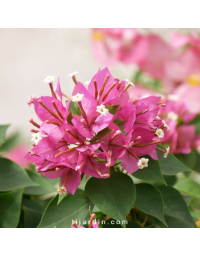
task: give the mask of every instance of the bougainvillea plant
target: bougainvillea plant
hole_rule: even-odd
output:
[[[162,102],[159,96],[130,99],[128,90],[135,85],[128,80],[120,81],[112,76],[107,68],[98,71],[98,72],[92,77],[87,89],[76,77],[77,72],[70,75],[75,85],[72,96],[67,95],[61,90],[59,78],[55,89],[53,85],[55,77],[49,76],[43,81],[49,85],[51,92],[51,96],[42,96],[38,98],[31,96],[28,105],[33,105],[39,121],[30,119],[30,123],[34,126],[31,130],[33,148],[29,150],[25,157],[31,164],[26,170],[10,160],[4,158],[0,158],[0,177],[4,177],[4,182],[0,180],[0,202],[7,199],[19,202],[11,220],[6,216],[0,223],[4,227],[23,227],[56,228],[65,227],[80,228],[84,227],[93,228],[119,228],[123,227],[132,228],[163,227],[195,227],[195,223],[188,208],[191,197],[181,194],[175,187],[177,183],[176,174],[192,171],[169,152],[170,148],[159,145],[171,128],[164,116],[164,109],[170,113],[171,109],[167,107],[168,102]],[[9,204],[2,208],[2,214],[7,211]],[[7,127],[2,126],[3,136]]]

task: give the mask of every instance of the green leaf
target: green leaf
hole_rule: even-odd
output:
[[[22,207],[24,215],[24,228],[36,228],[40,222],[42,217],[42,213],[25,207]]]
[[[5,125],[0,125],[0,147],[5,141],[5,136],[7,128],[11,125],[9,124]]]
[[[193,149],[190,154],[178,154],[174,155],[178,158],[178,160],[181,162],[185,165],[193,170],[195,166],[197,158],[196,150]]]
[[[38,185],[36,184],[32,181],[30,179],[25,171],[22,167],[8,159],[4,158],[0,158],[0,191],[8,191],[17,189],[28,186],[34,186]]]
[[[114,130],[112,130],[107,127],[108,128],[106,128],[102,130],[95,136],[90,140],[90,143],[93,143],[98,141],[113,131]]]
[[[168,228],[191,228],[191,225],[190,225],[175,218],[170,216],[165,216],[165,219],[168,226]]]
[[[138,179],[148,182],[159,183],[166,184],[166,183],[161,172],[160,168],[159,161],[156,161],[148,157],[149,158],[148,167],[144,168],[145,169],[140,169],[132,174],[132,175]]]
[[[183,195],[182,195],[188,207],[190,204],[190,203],[194,197],[193,196]]]
[[[21,208],[21,204],[23,189],[19,189],[19,190],[6,193],[1,193],[0,196],[0,228],[13,228],[17,227],[19,221]]]
[[[196,162],[194,167],[194,171],[196,171],[200,173],[200,153],[196,151]]]
[[[8,138],[6,140],[4,144],[0,146],[0,153],[4,153],[9,151],[15,146],[19,143],[19,133],[16,133],[12,135]]]
[[[190,214],[185,201],[179,191],[178,191],[172,187],[168,186],[161,185],[156,188],[159,189],[163,197],[164,205],[164,214],[175,218],[185,223],[190,225],[192,227],[196,226],[195,225],[193,220]]]
[[[179,161],[177,158],[170,153],[168,154],[167,158],[164,158],[162,153],[159,151],[157,151],[157,153],[159,160],[161,170],[164,175],[166,175],[171,176],[181,172],[189,171],[193,171],[192,170]]]
[[[200,210],[200,199],[199,198],[195,198],[195,196],[191,201],[189,207],[190,212],[195,212],[199,210]]]
[[[177,177],[175,175],[169,176],[165,175],[163,176],[167,184],[168,185],[173,186],[177,181]]]
[[[191,212],[192,217],[196,220],[194,221],[198,221],[200,218],[200,211],[196,211],[198,212]]]
[[[84,191],[78,188],[74,195],[69,194],[69,195],[62,200],[59,205],[57,205],[58,199],[58,195],[54,197],[50,203],[48,205],[44,213],[41,221],[38,227],[41,228],[70,228],[73,221],[77,220],[78,223],[80,219],[81,220],[87,220],[87,219],[89,215],[89,205],[92,209],[93,208],[93,204],[91,202],[86,196]]]
[[[69,112],[70,112],[75,115],[80,116],[81,116],[81,112],[77,102],[74,102],[72,100],[69,106]]]
[[[134,205],[140,210],[145,213],[155,217],[161,221],[162,223],[166,224],[164,217],[163,200],[160,191],[153,186],[149,184],[142,183],[136,185],[136,200]]]
[[[133,82],[137,84],[139,84],[145,87],[150,88],[157,91],[162,91],[162,85],[161,81],[158,80],[153,78],[146,73],[141,71],[142,70],[137,70],[139,71],[136,71],[133,78]]]
[[[123,126],[123,120],[121,119],[115,119],[113,122],[117,125],[118,125],[120,129],[122,132],[123,133],[124,133],[123,128],[124,124]]]
[[[120,172],[112,172],[110,177],[106,179],[102,179],[92,178],[87,182],[85,189],[86,194],[95,205],[105,214],[115,219],[120,221],[120,224],[125,219],[127,214],[130,210],[135,201],[136,193],[134,184],[131,178],[127,175]],[[126,226],[123,223],[122,226]]]
[[[183,179],[178,181],[174,187],[181,192],[195,197],[200,198],[200,185],[196,182],[192,180],[189,178],[183,178]]]
[[[39,186],[26,187],[24,191],[24,194],[33,195],[42,195],[51,193],[56,192],[56,188],[54,186],[50,185],[52,184],[48,181],[49,179],[43,176],[39,173],[27,170],[27,173],[30,179],[35,183],[39,185]]]
[[[109,113],[113,115],[115,115],[119,107],[119,105],[117,105],[111,106],[113,105],[110,105],[106,106],[106,109],[108,109]]]
[[[197,116],[188,124],[191,124],[195,126],[195,131],[196,135],[200,134],[200,114],[195,115]]]
[[[67,118],[67,123],[71,125],[73,125],[72,121],[73,117],[72,112],[70,111]]]
[[[22,207],[25,207],[37,212],[43,213],[45,209],[45,207],[43,205],[39,204],[41,201],[37,201],[31,198],[28,199],[28,198],[23,197],[22,200]]]

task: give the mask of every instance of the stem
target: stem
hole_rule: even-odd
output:
[[[143,223],[139,225],[142,227],[140,228],[144,228],[144,227],[147,221],[148,217],[149,216],[145,216],[145,219]]]

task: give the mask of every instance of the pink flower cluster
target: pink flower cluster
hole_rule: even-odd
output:
[[[194,125],[187,124],[194,118],[195,115],[190,113],[186,105],[183,103],[178,102],[167,99],[164,102],[166,105],[165,109],[160,109],[159,114],[159,116],[167,129],[166,134],[165,132],[165,137],[161,139],[161,142],[166,146],[170,146],[170,150],[173,154],[180,153],[184,154],[188,154],[191,152],[191,148],[195,147],[194,142],[196,141],[195,134],[195,129]]]
[[[33,104],[37,115],[41,122],[41,124],[36,123],[33,119],[28,120],[38,129],[30,129],[33,133],[33,147],[27,154],[25,158],[36,165],[36,170],[43,175],[52,179],[61,177],[62,187],[58,188],[58,193],[63,194],[67,192],[74,194],[81,181],[81,175],[84,174],[98,178],[109,178],[109,169],[120,161],[123,168],[130,174],[138,170],[148,166],[149,159],[141,156],[148,155],[157,161],[157,145],[167,129],[161,120],[157,118],[160,108],[166,106],[160,102],[160,97],[151,96],[144,99],[137,99],[130,101],[128,89],[133,84],[128,81],[120,81],[112,76],[108,69],[106,68],[97,72],[92,78],[87,89],[82,83],[76,80],[75,74],[71,75],[75,85],[72,96],[70,97],[61,92],[59,78],[55,91],[53,88],[54,77],[47,77],[44,81],[49,84],[53,97],[45,96],[38,98],[32,97],[27,104]],[[64,106],[62,100],[63,94],[68,100]],[[167,154],[167,150],[162,150],[163,154]]]
[[[190,110],[194,113],[200,112],[200,106],[199,102],[200,94],[200,37],[193,32],[191,35],[187,36],[179,34],[172,34],[171,39],[169,43],[165,42],[160,36],[153,34],[143,35],[135,29],[100,29],[92,29],[92,42],[95,56],[104,64],[113,64],[120,61],[126,64],[136,64],[143,71],[147,73],[154,78],[162,81],[165,94],[175,94],[179,96],[180,100],[184,99],[187,103]]]
[[[165,108],[161,108],[158,114],[157,118],[161,118],[163,123],[165,123],[165,127],[167,128],[165,133],[165,137],[161,139],[162,144],[166,147],[170,148],[171,153],[176,154],[178,153],[187,154],[191,152],[191,149],[195,149],[200,153],[200,135],[198,136],[195,135],[195,126],[189,123],[195,118],[195,114],[191,113],[187,105],[179,100],[178,99],[177,95],[172,94],[167,96],[160,94],[163,104],[167,104]],[[141,98],[148,97],[152,95],[160,95],[154,91],[138,85],[134,89],[130,90],[130,98],[133,99],[133,97]]]

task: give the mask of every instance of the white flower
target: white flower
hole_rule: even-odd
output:
[[[97,110],[96,111],[101,114],[101,115],[106,116],[107,112],[108,114],[108,108],[107,110],[103,104],[99,105],[101,106],[97,106]]]
[[[86,82],[84,83],[87,87],[89,85],[91,81],[85,81]]]
[[[133,86],[134,88],[135,86],[135,85],[127,79],[125,79],[126,83],[125,86],[127,86],[129,84]]]
[[[74,102],[78,102],[82,100],[84,96],[84,94],[80,94],[78,93],[74,96],[72,96],[72,101]]]
[[[51,82],[55,81],[55,76],[47,76],[43,81],[46,83],[53,83]]]
[[[168,118],[174,121],[176,121],[178,119],[178,115],[177,114],[173,112],[169,112],[168,114]]]
[[[31,141],[33,141],[36,146],[42,139],[42,136],[39,132],[37,133],[32,134],[32,138]]]
[[[170,150],[170,147],[167,147],[166,149],[166,153],[163,154],[163,157],[166,158],[167,158],[168,155]]]
[[[180,96],[173,94],[169,94],[167,98],[172,101],[178,101],[180,97]]]
[[[163,119],[162,121],[164,125],[164,127],[168,128],[167,129],[168,132],[170,129],[169,127]]]
[[[144,167],[148,167],[148,163],[149,159],[145,158],[141,158],[138,162],[137,164],[139,168],[139,169],[143,169]]]
[[[157,129],[155,133],[159,138],[164,138],[164,133],[162,129]]]
[[[60,187],[57,189],[57,193],[61,195],[65,195],[67,192],[65,187]]]
[[[74,72],[70,74],[68,74],[68,78],[71,77],[72,77],[80,72],[75,71],[77,72]]]

